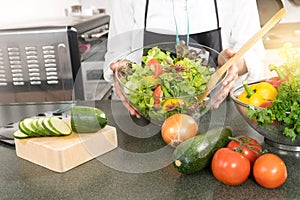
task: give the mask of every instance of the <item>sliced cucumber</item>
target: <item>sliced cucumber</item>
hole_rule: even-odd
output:
[[[45,117],[42,122],[44,128],[48,133],[49,136],[58,136],[61,134],[56,131],[56,129],[55,131],[49,123],[50,117]]]
[[[43,119],[44,121],[45,117],[40,117],[42,118],[38,118],[36,126],[37,126],[38,130],[42,133],[43,133],[43,135],[47,136],[51,136],[52,134],[52,133],[46,130],[43,125]]]
[[[33,128],[33,123],[35,119],[36,118],[27,118],[23,120],[25,129],[28,129],[31,133],[32,136],[40,136],[40,133]]]
[[[44,136],[45,135],[43,130],[38,126],[38,119],[40,118],[34,118],[31,124],[31,126],[35,133],[38,133],[39,136]]]
[[[30,132],[26,132],[26,129],[24,127],[24,122],[22,121],[20,121],[18,125],[19,130],[25,134],[29,136],[30,136]]]
[[[57,117],[53,116],[49,118],[49,124],[53,130],[60,135],[68,135],[72,133],[72,131],[68,124],[61,119]]]
[[[66,122],[59,118],[54,116],[50,117],[32,118],[26,118],[22,120],[19,124],[19,132],[16,132],[16,137],[21,138],[26,138],[25,135],[28,137],[32,137],[51,136],[59,136],[68,135],[72,133],[72,129],[70,127]]]
[[[18,139],[23,139],[31,137],[21,131],[20,130],[16,130],[13,134],[14,137]]]
[[[22,120],[19,124],[19,129],[24,133],[30,136],[39,136],[37,132],[35,132],[31,125],[33,120],[35,119],[33,118],[26,118]]]

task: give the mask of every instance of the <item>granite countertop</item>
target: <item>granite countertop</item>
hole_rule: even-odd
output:
[[[240,186],[228,186],[221,183],[214,178],[209,167],[193,175],[182,175],[170,164],[172,148],[165,145],[160,136],[160,128],[152,124],[148,124],[144,121],[131,118],[119,101],[82,102],[79,104],[95,106],[103,110],[107,113],[109,120],[108,124],[117,127],[118,139],[119,144],[118,148],[68,171],[63,173],[57,173],[17,157],[14,147],[0,142],[0,199],[108,199],[207,199],[277,199],[298,199],[300,195],[300,160],[298,152],[290,152],[279,150],[264,144],[263,137],[256,132],[242,119],[231,100],[226,100],[218,110],[211,111],[201,118],[199,127],[202,132],[214,126],[230,126],[235,135],[244,134],[251,136],[259,141],[271,152],[277,153],[286,163],[288,171],[288,179],[282,186],[276,189],[266,189],[256,184],[252,176]],[[50,105],[51,109],[56,106]],[[2,113],[4,109],[0,107]],[[18,109],[12,107],[9,109]]]

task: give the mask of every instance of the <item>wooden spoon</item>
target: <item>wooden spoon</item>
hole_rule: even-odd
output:
[[[260,39],[268,32],[269,32],[271,28],[277,24],[287,12],[285,8],[281,8],[265,25],[242,46],[236,53],[233,57],[232,57],[214,73],[207,84],[207,91],[200,96],[200,100],[202,100],[209,95],[211,91],[231,65],[235,62]]]

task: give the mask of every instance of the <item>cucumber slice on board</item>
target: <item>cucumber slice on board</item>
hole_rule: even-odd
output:
[[[45,117],[40,117],[42,118],[38,118],[36,126],[37,126],[38,130],[42,133],[44,134],[42,135],[48,136],[52,136],[52,133],[46,130],[43,125],[43,121]]]
[[[60,134],[60,133],[53,129],[51,125],[49,123],[50,117],[45,117],[42,122],[44,129],[48,132],[49,136],[59,136]]]
[[[23,135],[25,135],[28,137],[32,137],[53,136],[63,136],[68,135],[72,133],[72,129],[70,127],[66,122],[59,118],[54,116],[50,117],[32,118],[26,118],[22,120],[19,124],[19,132],[16,132],[16,137],[21,138],[27,138]]]
[[[73,132],[72,131],[68,124],[61,119],[57,117],[53,116],[54,117],[50,117],[48,123],[54,131],[60,135],[69,135]]]
[[[14,137],[18,139],[23,139],[28,138],[31,137],[26,134],[20,131],[21,130],[16,130],[13,134]]]
[[[31,124],[31,126],[34,131],[34,132],[39,134],[39,136],[44,136],[46,135],[44,130],[42,126],[42,128],[40,127],[39,126],[38,122],[39,118],[34,118]]]
[[[36,121],[37,123],[38,118],[34,118],[32,121],[31,126],[33,130],[37,130],[38,132]]]
[[[33,137],[34,136],[38,136],[40,135],[36,132],[35,131],[32,127],[32,125],[31,125],[34,119],[35,118],[26,118],[22,120],[19,124],[19,129],[24,133],[28,135]]]
[[[24,127],[24,122],[22,121],[20,121],[18,125],[19,130],[25,134],[29,136],[30,136],[30,132],[26,132],[26,129]]]

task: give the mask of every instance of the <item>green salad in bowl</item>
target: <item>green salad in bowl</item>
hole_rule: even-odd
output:
[[[191,115],[197,120],[210,109],[211,97],[201,100],[201,94],[207,91],[206,85],[210,78],[217,68],[216,60],[220,54],[212,49],[202,45],[196,44],[191,44],[187,46],[183,44],[179,46],[174,43],[162,43],[142,48],[132,52],[124,57],[125,64],[116,71],[116,76],[123,94],[127,99],[130,105],[134,107],[142,116],[154,123],[162,124],[165,119],[173,114],[182,113]]]

